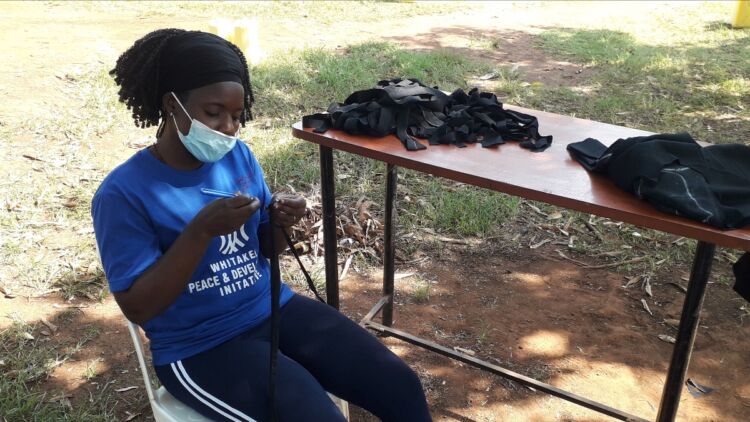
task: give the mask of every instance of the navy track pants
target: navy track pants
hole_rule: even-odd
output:
[[[333,308],[302,296],[296,295],[280,309],[280,347],[278,359],[276,404],[280,422],[315,421],[333,422],[345,420],[338,409],[328,397],[326,391],[367,410],[385,422],[412,422],[431,421],[424,393],[418,377],[402,360],[382,344],[377,338]],[[168,391],[179,400],[212,420],[225,421],[269,421],[269,380],[270,318],[263,323],[212,349],[173,363],[154,367],[158,377]]]

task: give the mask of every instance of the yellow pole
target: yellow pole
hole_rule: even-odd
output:
[[[732,25],[735,28],[745,28],[750,27],[750,0],[738,0],[737,3],[736,13]]]

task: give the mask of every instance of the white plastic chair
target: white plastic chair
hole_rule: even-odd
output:
[[[156,422],[209,422],[211,421],[182,403],[175,398],[162,386],[157,388],[152,384],[144,357],[144,349],[140,333],[140,328],[134,323],[127,321],[128,328],[135,346],[137,357],[144,380],[146,390],[152,410],[154,418]],[[348,422],[349,419],[349,411],[347,402],[330,394],[328,395],[339,408]]]
[[[127,321],[128,328],[135,346],[137,356],[153,415],[156,422],[211,422],[211,421],[177,400],[166,390],[164,386],[159,387],[154,390],[144,357],[144,350],[139,327],[134,323]]]

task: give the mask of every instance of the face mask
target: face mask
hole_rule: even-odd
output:
[[[178,135],[183,144],[192,155],[201,162],[208,163],[216,162],[234,148],[237,139],[236,136],[228,136],[220,132],[213,130],[198,120],[191,118],[186,110],[174,93],[171,93],[184,112],[191,120],[191,125],[188,134],[182,134],[178,126],[173,113],[172,116]]]

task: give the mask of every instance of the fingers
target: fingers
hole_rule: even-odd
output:
[[[295,216],[300,218],[306,214],[306,200],[300,196],[288,194],[276,194],[274,197],[273,207],[286,214]]]
[[[296,218],[300,218],[305,216],[307,211],[306,208],[306,204],[303,203],[301,207],[297,206],[292,206],[282,203],[276,202],[273,207],[277,212],[296,217]]]
[[[234,212],[235,211],[246,219],[251,215],[255,213],[262,205],[259,199],[255,197],[244,197],[247,198],[247,202],[243,205],[239,207],[235,208]]]
[[[271,211],[273,212],[274,222],[277,225],[284,227],[290,227],[297,223],[301,218],[305,216],[307,211],[306,206],[306,200],[300,196],[289,194],[280,193],[275,195]]]
[[[224,199],[229,207],[235,209],[244,207],[250,204],[253,200],[258,201],[256,198],[242,194],[230,198]]]

